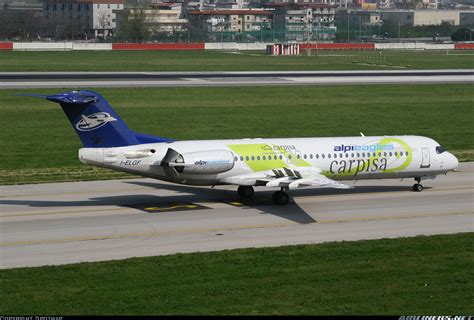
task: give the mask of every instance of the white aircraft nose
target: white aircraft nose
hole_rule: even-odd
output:
[[[447,162],[450,170],[453,170],[457,168],[459,164],[459,162],[458,160],[453,154],[449,153],[448,152],[449,157]]]

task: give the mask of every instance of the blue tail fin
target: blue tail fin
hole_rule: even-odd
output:
[[[116,147],[134,145],[144,143],[141,134],[137,134],[130,130],[108,103],[100,94],[92,91],[83,90],[67,92],[51,95],[29,95],[27,96],[41,97],[53,102],[59,103],[85,147]],[[171,140],[163,138],[151,136],[145,143],[156,142],[166,142]]]

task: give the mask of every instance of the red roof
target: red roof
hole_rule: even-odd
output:
[[[65,3],[69,4],[70,3],[83,3],[102,4],[124,4],[125,2],[125,0],[43,0],[47,3],[53,3],[60,4]]]
[[[266,10],[196,10],[198,11],[193,11],[189,12],[189,14],[196,15],[273,15],[272,11]]]
[[[279,7],[298,8],[335,8],[338,6],[334,5],[325,4],[317,3],[306,3],[303,2],[299,3],[267,3],[263,5],[266,7]]]

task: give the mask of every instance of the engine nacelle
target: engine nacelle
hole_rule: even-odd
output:
[[[228,151],[209,151],[186,153],[180,154],[175,161],[169,163],[169,165],[175,168],[178,173],[195,174],[214,174],[226,172],[230,170],[234,167],[234,157],[232,153]]]

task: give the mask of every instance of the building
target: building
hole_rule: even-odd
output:
[[[31,11],[40,12],[43,10],[43,6],[40,0],[0,0],[0,10],[24,10]]]
[[[336,28],[334,24],[335,20],[335,5],[319,3],[269,3],[264,6],[274,9],[273,17],[274,21],[273,25],[274,31],[280,41],[291,42],[303,42],[326,41],[331,41],[335,38]]]
[[[472,25],[474,22],[474,10],[431,10],[428,9],[424,10],[381,10],[381,19],[386,23],[415,26],[439,25],[445,22],[454,26],[467,25]]]
[[[164,33],[171,34],[175,32],[180,32],[186,29],[186,27],[188,20],[183,17],[183,3],[154,3],[156,4],[151,4],[146,8],[140,9],[144,15],[145,21],[151,31],[157,33]],[[132,16],[135,9],[131,9]]]
[[[195,29],[204,31],[210,36],[208,40],[221,41],[227,40],[230,41],[248,39],[246,40],[263,41],[264,31],[266,36],[271,31],[272,21],[272,12],[268,10],[258,9],[237,9],[219,10],[205,10],[189,11],[188,16],[190,24]]]
[[[58,29],[67,26],[76,30],[84,33],[89,37],[106,39],[115,35],[116,31],[116,14],[124,9],[124,0],[45,0],[43,7],[44,18],[49,22],[50,26]]]
[[[414,10],[382,10],[381,13],[381,19],[385,24],[404,25],[413,26],[414,24],[414,14],[415,16]]]
[[[460,26],[460,10],[414,10],[414,19],[413,26],[435,25],[439,25],[443,23],[448,23],[454,26]]]
[[[382,23],[380,10],[363,10],[357,9],[353,10],[349,9],[348,10],[344,9],[337,9],[335,17],[336,25],[340,26],[344,26],[344,27],[348,25],[357,26],[360,24],[364,26],[377,26]]]

